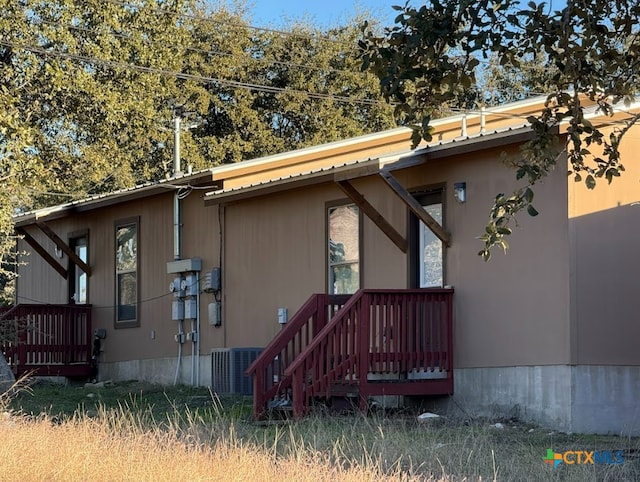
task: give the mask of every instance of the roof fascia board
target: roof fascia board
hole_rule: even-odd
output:
[[[456,139],[439,144],[422,148],[412,152],[399,155],[382,157],[380,159],[380,168],[389,171],[404,169],[420,165],[428,161],[448,157],[465,154],[472,152],[504,146],[528,141],[532,139],[534,134],[529,126],[523,126],[522,128],[510,129],[496,133],[484,134],[471,137]]]
[[[42,220],[48,221],[63,218],[73,213],[83,212],[105,207],[128,201],[135,200],[163,193],[192,183],[213,182],[211,170],[207,170],[178,178],[165,180],[150,184],[137,186],[126,190],[117,191],[81,200],[33,211],[14,217],[15,227],[30,225],[37,221]]]
[[[292,151],[214,168],[214,178],[219,181],[235,179],[245,176],[268,172],[270,170],[318,161],[338,155],[353,154],[373,147],[380,148],[386,145],[409,141],[411,130],[403,127],[376,134],[371,134],[350,139]]]
[[[208,206],[239,201],[247,199],[324,182],[334,181],[349,180],[376,174],[383,168],[388,172],[420,165],[430,160],[458,155],[483,149],[487,149],[526,141],[532,138],[533,133],[529,125],[514,129],[508,129],[499,132],[477,135],[444,142],[413,151],[404,151],[400,153],[360,162],[351,165],[332,168],[314,173],[303,174],[273,181],[244,187],[239,187],[229,191],[215,191],[205,194],[205,205]]]
[[[332,182],[334,178],[332,172],[323,171],[323,172],[302,176],[292,179],[285,179],[262,184],[235,189],[231,191],[225,192],[214,191],[205,195],[204,206],[210,206],[222,204],[229,204],[247,199],[264,196],[288,190],[296,189],[322,183]]]

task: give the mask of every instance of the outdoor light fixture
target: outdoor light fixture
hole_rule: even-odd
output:
[[[466,182],[456,182],[458,183],[454,183],[454,196],[456,200],[460,203],[465,203],[466,201]]]

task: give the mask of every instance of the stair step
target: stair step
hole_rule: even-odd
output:
[[[356,379],[356,381],[345,381],[333,382],[330,386],[330,390],[331,396],[358,396],[359,392],[359,383]]]

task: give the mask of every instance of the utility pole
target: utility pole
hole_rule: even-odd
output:
[[[173,177],[176,177],[182,174],[181,166],[180,147],[180,137],[181,121],[181,117],[177,111],[173,120],[174,124],[174,156]]]

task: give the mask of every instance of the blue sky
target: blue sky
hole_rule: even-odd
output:
[[[340,25],[344,25],[345,21],[351,19],[357,14],[366,12],[371,14],[374,19],[380,20],[383,26],[391,26],[397,14],[392,5],[404,5],[407,0],[244,0],[248,10],[247,18],[253,26],[276,28],[291,25],[292,20],[306,19],[310,23],[322,28]],[[562,8],[566,5],[566,0],[543,0],[555,10]],[[233,0],[208,0],[212,4],[233,4]],[[411,0],[410,4],[417,7],[425,2],[417,0]],[[536,0],[536,4],[542,0]],[[524,8],[525,3],[521,2]]]
[[[303,18],[320,27],[329,27],[343,24],[345,20],[352,18],[355,14],[367,11],[386,25],[391,25],[396,15],[396,11],[391,8],[392,5],[404,5],[405,0],[247,0],[247,4],[251,7],[252,25],[270,27],[287,25],[287,20]]]

